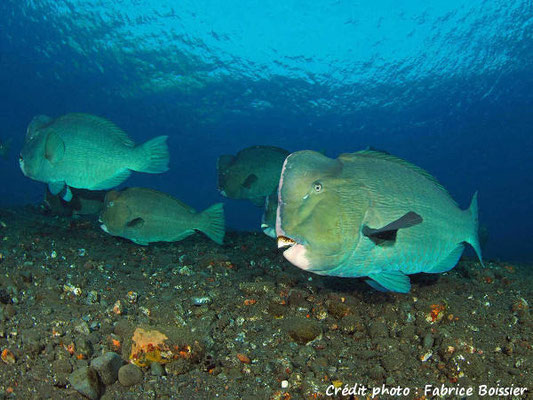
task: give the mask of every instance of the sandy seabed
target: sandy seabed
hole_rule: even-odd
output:
[[[487,260],[485,269],[474,259],[462,259],[457,267],[445,274],[412,276],[412,291],[408,294],[387,294],[376,292],[359,279],[322,277],[301,271],[284,260],[273,240],[260,233],[227,233],[225,245],[219,247],[199,233],[178,243],[164,243],[143,247],[101,232],[95,219],[54,217],[43,214],[37,206],[0,210],[0,351],[0,399],[266,399],[377,398],[428,399],[439,396],[447,398],[533,398],[533,320],[530,312],[533,290],[532,266]],[[115,371],[106,377],[94,372],[95,360],[111,351],[120,365],[140,365]],[[138,339],[140,332],[149,333],[142,344]],[[157,335],[165,335],[166,342],[157,341]]]

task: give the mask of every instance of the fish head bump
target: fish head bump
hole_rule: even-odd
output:
[[[19,164],[21,169],[25,176],[38,181],[45,182],[49,181],[52,166],[45,156],[45,151],[47,135],[45,131],[36,131],[27,137],[19,156]]]
[[[278,205],[276,223],[276,232],[278,239],[278,247],[290,246],[284,251],[284,256],[292,263],[300,268],[320,274],[325,270],[338,264],[343,255],[340,214],[338,210],[340,200],[338,190],[339,186],[342,182],[340,176],[343,167],[341,162],[327,157],[320,153],[306,150],[297,152],[288,156],[284,163],[280,179],[278,193]]]

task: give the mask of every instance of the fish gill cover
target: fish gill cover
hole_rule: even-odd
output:
[[[87,112],[107,117],[140,142],[156,135],[170,135],[171,171],[162,175],[132,178],[127,185],[152,187],[171,193],[200,210],[221,199],[216,190],[216,157],[221,154],[233,154],[244,147],[257,144],[277,145],[292,151],[304,149],[325,150],[328,155],[355,151],[370,145],[389,151],[422,166],[438,177],[464,208],[474,190],[479,189],[481,220],[489,229],[491,241],[486,255],[525,259],[531,240],[532,181],[529,154],[533,148],[533,10],[531,1],[450,1],[431,4],[420,1],[250,1],[246,0],[208,1],[3,0],[0,5],[0,66],[2,139],[13,137],[13,149],[21,148],[26,127],[33,115],[44,114],[54,117],[70,112]],[[2,164],[1,203],[8,204],[41,200],[42,187],[23,178],[15,162]],[[252,206],[228,203],[227,218],[229,226],[244,229],[259,229],[260,212]]]

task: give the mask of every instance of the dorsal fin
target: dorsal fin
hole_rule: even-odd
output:
[[[92,128],[102,130],[107,134],[115,137],[121,141],[125,145],[131,147],[135,146],[135,143],[129,137],[126,132],[125,132],[112,122],[104,118],[97,116],[89,114],[83,113],[70,113],[58,118],[66,122],[79,123]]]
[[[345,153],[341,154],[338,158],[342,161],[352,161],[360,157],[365,157],[370,158],[379,159],[400,165],[413,171],[421,175],[433,183],[437,188],[445,193],[455,202],[447,190],[442,185],[437,179],[428,172],[421,168],[405,160],[387,153],[374,150],[366,149],[353,153]]]

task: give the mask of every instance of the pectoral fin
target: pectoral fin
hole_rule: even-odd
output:
[[[72,200],[73,196],[73,195],[70,189],[66,184],[64,188],[65,189],[61,192],[61,196],[64,201],[69,202]]]
[[[250,189],[253,184],[258,180],[258,177],[254,174],[249,174],[245,180],[241,185],[247,189]]]
[[[362,229],[362,233],[370,239],[377,245],[383,244],[386,242],[393,242],[396,240],[397,230],[408,228],[419,224],[423,222],[422,217],[417,213],[410,211],[398,219],[381,228],[374,229],[369,227],[366,224]]]
[[[58,181],[54,182],[49,182],[48,184],[48,188],[51,194],[55,196],[61,193],[65,187],[65,182],[63,181]]]
[[[58,134],[52,131],[48,134],[45,145],[45,158],[49,160],[51,163],[55,163],[59,161],[63,158],[65,150],[65,146],[63,141]]]
[[[143,226],[145,221],[144,220],[143,218],[139,217],[138,217],[131,220],[127,223],[127,227],[132,228],[139,228]]]
[[[390,291],[398,292],[403,293],[408,293],[411,287],[410,282],[408,276],[399,271],[389,271],[387,272],[382,272],[368,275],[373,281],[377,282],[377,286],[374,282],[368,281],[367,282],[369,285],[379,290],[383,291],[383,289]]]

